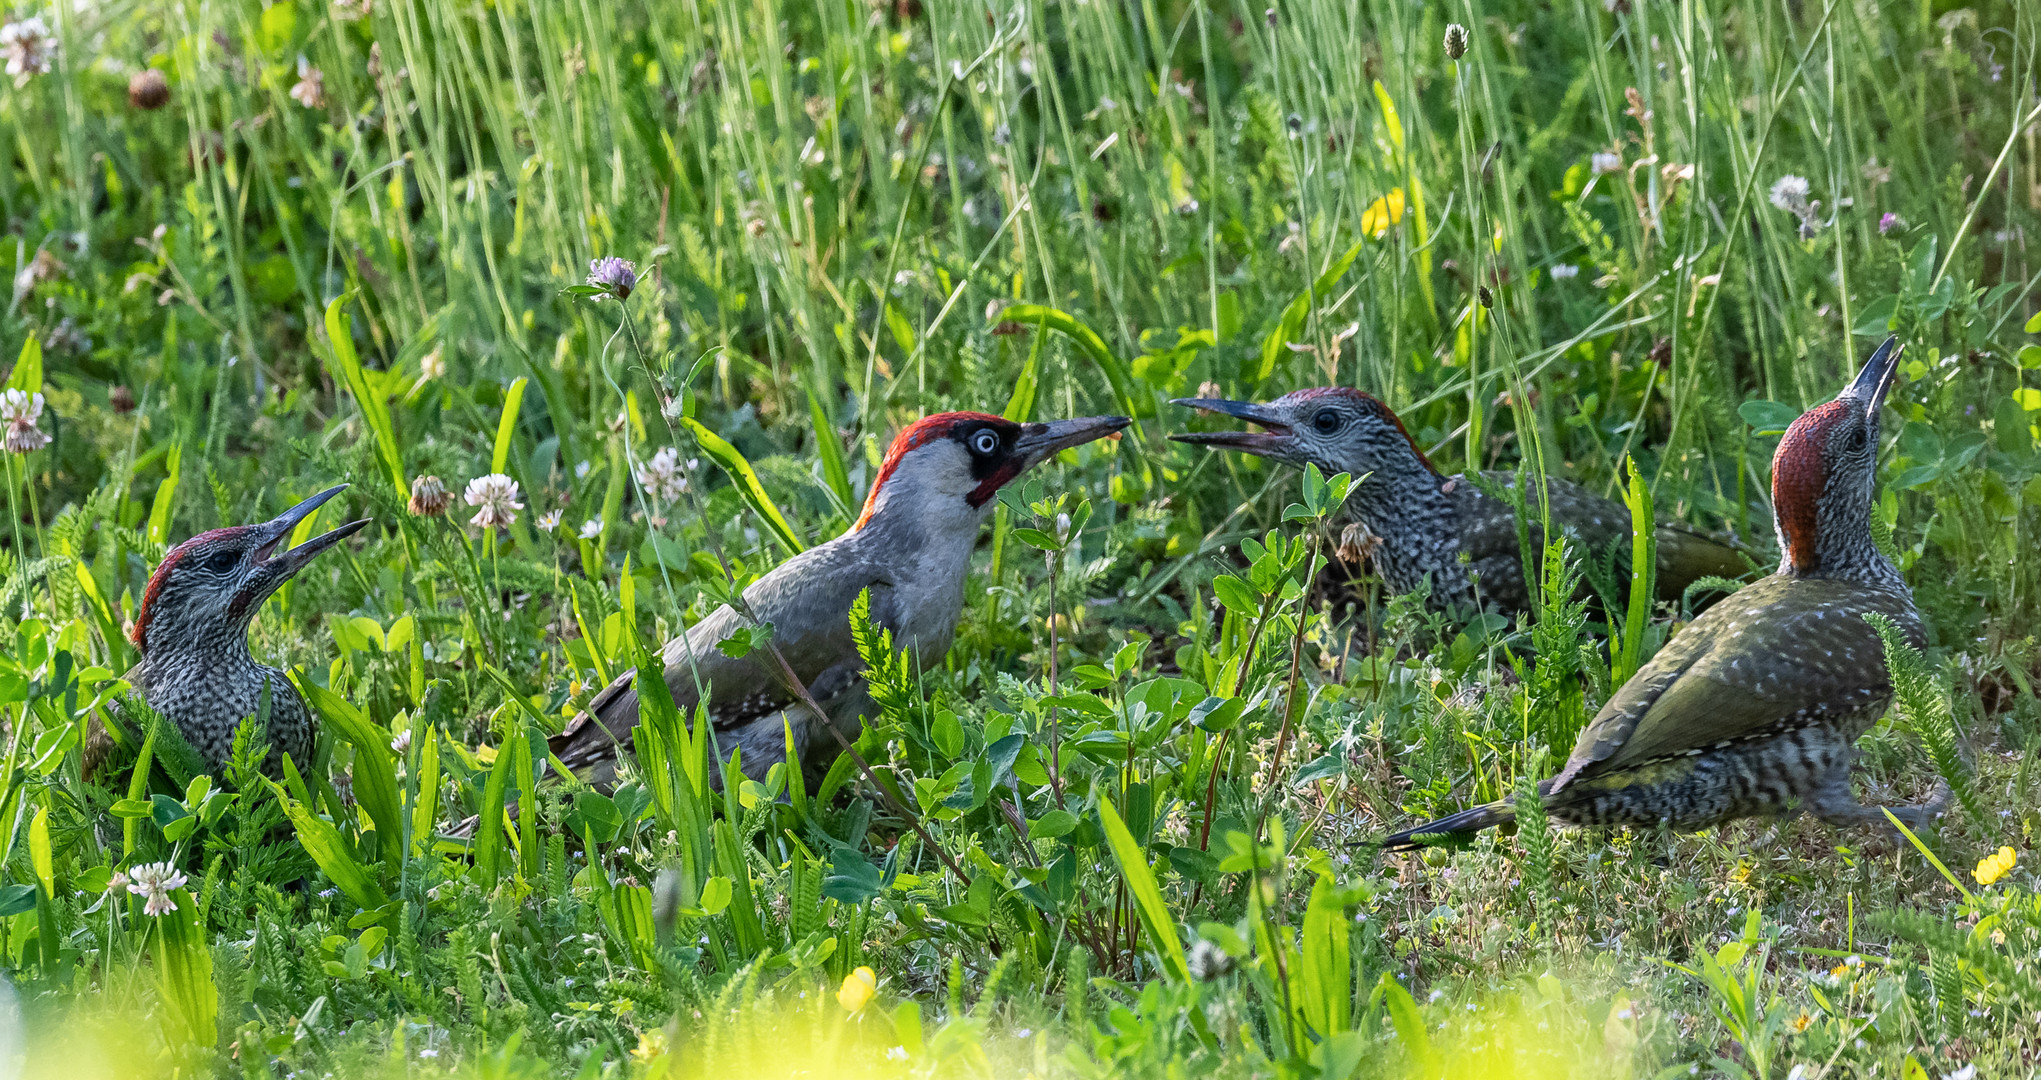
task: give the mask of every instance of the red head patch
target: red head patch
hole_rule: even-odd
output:
[[[903,429],[895,438],[884,457],[878,473],[871,486],[861,514],[850,531],[862,529],[873,515],[882,488],[908,453],[932,442],[951,437],[960,426],[985,423],[1008,424],[1003,418],[985,413],[964,411],[944,413],[927,416]],[[977,497],[978,491],[973,492],[974,505],[982,505],[983,500]],[[996,491],[999,484],[994,484],[990,490]],[[981,483],[979,491],[987,490]]]
[[[1295,391],[1287,397],[1300,401],[1310,400],[1322,397],[1339,397],[1353,402],[1362,412],[1387,422],[1401,435],[1427,470],[1438,476],[1437,470],[1429,460],[1428,456],[1410,434],[1398,415],[1379,399],[1363,391],[1346,387],[1319,387]]]
[[[1819,570],[1817,503],[1828,481],[1823,449],[1831,425],[1844,417],[1851,406],[1843,401],[1833,401],[1807,411],[1790,426],[1775,453],[1773,468],[1773,507],[1788,558],[1797,572],[1808,573]]]
[[[154,604],[163,587],[171,577],[173,569],[189,554],[207,541],[221,538],[238,531],[238,527],[210,531],[191,538],[169,551],[151,576],[135,618],[130,638],[137,646],[146,649],[146,630],[152,615]]]

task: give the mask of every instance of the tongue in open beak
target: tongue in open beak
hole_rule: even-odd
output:
[[[1173,441],[1219,448],[1233,449],[1265,456],[1275,454],[1291,437],[1291,428],[1275,411],[1260,403],[1208,398],[1172,399],[1171,404],[1232,416],[1263,427],[1264,431],[1187,432],[1169,435]]]

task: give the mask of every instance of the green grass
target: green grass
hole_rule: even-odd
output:
[[[0,961],[19,1001],[31,1075],[792,1075],[1679,1075],[2034,1076],[2041,911],[2033,893],[2041,576],[2041,354],[2031,237],[2041,218],[2035,6],[2022,3],[1504,2],[863,4],[60,0],[33,15],[58,39],[48,71],[0,83],[0,259],[15,283],[0,321],[14,386],[43,393],[48,448],[7,455],[0,665]],[[1799,822],[1765,845],[1762,822],[1682,837],[1538,830],[1381,862],[1354,845],[1427,814],[1516,793],[1607,692],[1608,655],[1580,652],[1587,694],[1513,669],[1512,650],[1593,642],[1567,620],[1465,633],[1369,591],[1372,617],[1300,584],[1340,530],[1283,517],[1306,494],[1296,474],[1164,440],[1190,418],[1163,403],[1210,383],[1239,398],[1338,381],[1388,400],[1443,469],[1529,465],[1617,495],[1637,474],[1657,511],[1771,550],[1768,465],[1784,422],[1831,394],[1888,331],[1908,342],[1877,507],[1932,629],[1893,718],[1862,741],[1869,793],[1918,798],[1941,764],[1971,789],[1924,850]],[[873,648],[885,713],[863,745],[899,804],[841,765],[823,785],[711,791],[684,717],[654,714],[663,754],[613,798],[569,790],[523,753],[633,658],[778,561],[849,526],[890,435],[917,415],[957,407],[1044,417],[1131,411],[1140,428],[1043,468],[989,529],[956,645],[941,669],[915,673]],[[136,655],[121,633],[162,550],[199,530],[261,518],[342,479],[355,485],[321,520],[377,522],[282,593],[255,624],[254,651],[325,691],[322,751],[281,789],[235,768],[199,787],[84,781],[76,737]],[[500,536],[406,513],[413,478],[516,478],[526,507]],[[190,879],[169,917],[104,891],[112,869],[171,857]],[[641,284],[623,305],[568,293],[604,255],[635,261]],[[440,832],[511,797],[536,811],[460,844]],[[1682,612],[1626,625],[1622,665],[1639,663]],[[633,475],[665,447],[689,465],[684,493]],[[1082,529],[1050,558],[1022,540],[1062,512]],[[168,76],[161,109],[130,106],[128,79],[145,67]],[[2004,844],[2023,861],[1987,887],[1968,868]],[[879,992],[853,1015],[835,994],[864,965]],[[1457,63],[1441,47],[1447,22],[1473,30]]]

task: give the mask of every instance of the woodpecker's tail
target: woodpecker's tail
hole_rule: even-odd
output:
[[[1468,839],[1485,829],[1514,822],[1516,815],[1514,804],[1508,801],[1499,801],[1470,808],[1391,835],[1383,840],[1383,852],[1398,852],[1416,849],[1434,843]]]

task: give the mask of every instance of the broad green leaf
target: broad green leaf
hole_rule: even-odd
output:
[[[363,865],[354,857],[345,840],[336,828],[291,795],[284,785],[266,780],[292,824],[301,844],[319,867],[352,900],[363,909],[380,909],[389,903],[388,897]]]
[[[771,500],[751,465],[735,447],[692,417],[682,417],[681,422],[694,437],[705,453],[720,466],[731,479],[743,501],[764,519],[773,532],[792,553],[800,553],[805,547],[792,527]]]
[[[1385,1003],[1393,1026],[1418,1067],[1417,1075],[1428,1076],[1436,1074],[1435,1057],[1425,1022],[1414,1000],[1408,991],[1396,981],[1393,972],[1383,971],[1373,994],[1376,999]]]
[[[1028,356],[1023,368],[1016,381],[1014,390],[1002,414],[1005,419],[1023,423],[1031,419],[1037,396],[1041,357],[1046,337],[1041,331],[1047,328],[1046,321],[1038,320],[1037,331],[1033,336]]]
[[[35,333],[30,333],[25,341],[5,386],[6,389],[18,389],[29,394],[39,393],[43,388],[43,352]]]
[[[1260,599],[1248,585],[1237,577],[1229,574],[1220,576],[1212,581],[1213,592],[1227,609],[1243,616],[1253,616],[1260,612]]]
[[[396,783],[394,759],[387,730],[376,724],[338,694],[307,679],[300,679],[297,686],[339,739],[354,747],[353,775],[356,798],[375,825],[384,857],[392,866],[401,864],[406,848],[401,800]]]
[[[160,997],[166,1005],[164,1023],[173,1044],[188,1044],[211,1054],[217,1045],[218,992],[214,982],[211,950],[204,927],[200,926],[196,901],[188,890],[180,889],[169,894],[175,908],[156,919],[155,963]]]
[[[1322,303],[1329,299],[1332,289],[1354,263],[1365,241],[1357,241],[1343,253],[1312,283],[1310,288],[1297,295],[1284,310],[1276,327],[1263,339],[1257,367],[1249,375],[1249,382],[1259,383],[1272,375],[1290,343],[1294,342],[1303,331],[1314,303]]]
[[[43,889],[46,897],[55,899],[53,854],[48,821],[49,815],[47,806],[39,806],[29,828],[29,848],[33,870]]]
[[[1029,304],[1014,304],[999,313],[999,318],[1025,324],[1029,323],[1055,330],[1071,338],[1100,368],[1109,383],[1120,406],[1128,416],[1139,416],[1144,414],[1135,403],[1131,376],[1126,366],[1106,345],[1102,338],[1087,325],[1072,315],[1048,306]],[[1129,429],[1128,433],[1138,443],[1141,438],[1139,425]]]
[[[151,544],[167,545],[176,491],[180,480],[182,443],[174,443],[166,456],[166,476],[155,492],[148,521],[146,537]]]
[[[352,294],[343,294],[330,302],[325,311],[324,322],[334,373],[355,398],[365,423],[375,439],[378,456],[390,476],[398,499],[405,500],[409,495],[400,452],[387,402],[371,389],[353,345],[350,318],[342,308]]]
[[[518,377],[508,388],[497,426],[492,456],[491,472],[500,474],[506,471],[522,401],[528,382],[526,377]]]
[[[1118,812],[1108,799],[1099,803],[1099,813],[1106,835],[1150,942],[1150,946],[1159,954],[1168,973],[1184,983],[1190,981],[1186,957],[1170,911],[1163,898],[1150,865]]]

